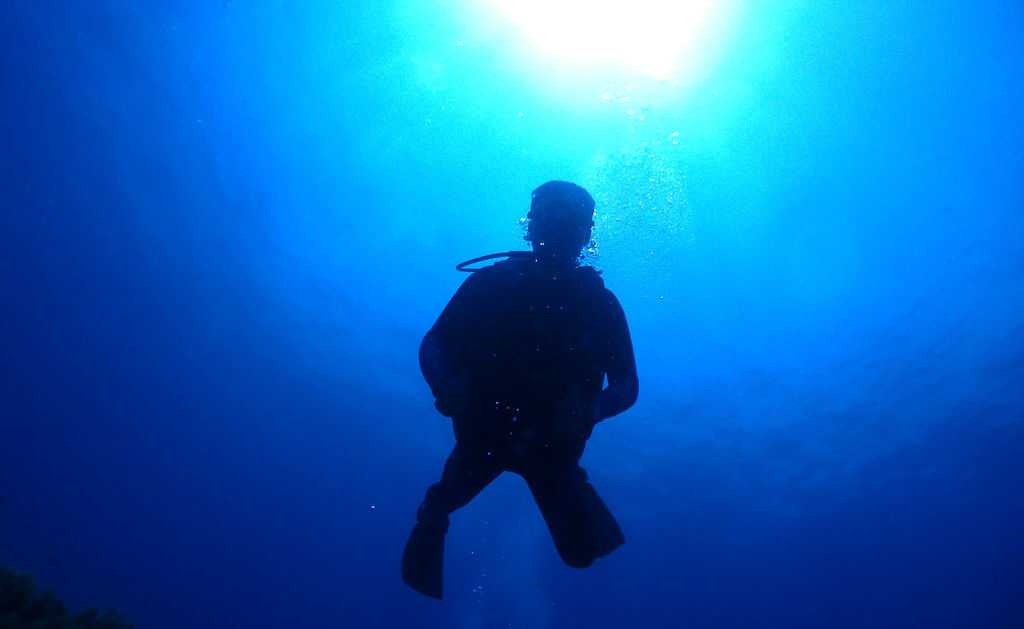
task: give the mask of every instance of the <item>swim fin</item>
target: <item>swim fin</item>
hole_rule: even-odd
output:
[[[593,558],[599,558],[609,554],[624,543],[624,534],[613,516],[592,485],[586,483],[584,490],[585,509],[587,514],[591,551]]]
[[[443,557],[445,532],[438,528],[429,526],[418,522],[411,532],[402,556],[402,577],[404,582],[422,594],[438,599],[442,599],[443,585]]]

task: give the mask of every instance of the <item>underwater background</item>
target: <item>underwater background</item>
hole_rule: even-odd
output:
[[[3,406],[0,440],[0,564],[33,573],[73,607],[117,607],[139,627],[1022,627],[1024,617],[1024,3],[724,1],[707,27],[635,2],[664,40],[695,29],[701,36],[677,66],[646,73],[606,60],[574,66],[545,48],[530,49],[531,27],[486,2],[11,0],[0,18],[4,96],[0,103],[0,315]],[[591,262],[624,305],[641,376],[637,406],[597,427],[581,463],[625,531],[626,545],[584,571],[562,565],[523,480],[507,473],[451,519],[443,603],[420,596],[400,581],[398,559],[426,487],[437,480],[454,438],[418,371],[417,344],[465,276],[452,267],[471,256],[526,247],[521,226],[533,187],[554,178],[587,186],[598,202]],[[576,17],[541,13],[533,20],[571,35],[592,28],[584,13]]]

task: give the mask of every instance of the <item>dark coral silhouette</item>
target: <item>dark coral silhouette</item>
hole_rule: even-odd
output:
[[[94,607],[74,615],[70,614],[63,602],[56,598],[50,589],[40,593],[32,575],[18,572],[6,567],[0,566],[0,628],[5,629],[133,629],[116,610],[110,610],[104,613]]]

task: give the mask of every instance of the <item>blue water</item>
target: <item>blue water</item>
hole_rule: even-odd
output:
[[[3,407],[0,441],[0,564],[32,572],[73,606],[117,606],[140,627],[1024,627],[1024,36],[1022,3],[779,1],[739,7],[730,41],[701,80],[683,89],[651,82],[565,89],[501,52],[502,39],[470,23],[455,3],[11,1],[0,19],[4,96],[0,103],[0,318]],[[520,226],[532,188],[551,178],[580,182],[598,199],[595,264],[627,310],[642,388],[635,408],[597,427],[582,463],[627,535],[625,546],[582,572],[562,565],[523,481],[506,474],[453,518],[446,555],[446,599],[439,604],[400,583],[399,556],[425,488],[437,479],[453,439],[418,372],[417,343],[463,278],[452,265],[476,255],[524,247]]]

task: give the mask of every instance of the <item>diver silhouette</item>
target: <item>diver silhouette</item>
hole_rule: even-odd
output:
[[[590,242],[595,202],[585,189],[569,182],[551,181],[533,191],[526,236],[534,251],[493,254],[458,265],[457,269],[474,271],[455,294],[423,340],[419,352],[421,370],[434,395],[438,412],[452,418],[456,441],[439,481],[428,489],[402,557],[402,580],[424,595],[442,598],[444,538],[449,526],[449,514],[468,503],[503,471],[519,473],[526,481],[548,527],[559,555],[568,565],[583,568],[623,544],[623,533],[578,463],[594,425],[631,407],[638,396],[638,382],[632,346],[623,310],[593,267],[578,265],[582,248]],[[466,265],[497,257],[509,258],[484,268],[464,269]]]

